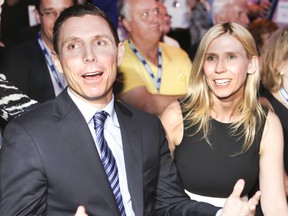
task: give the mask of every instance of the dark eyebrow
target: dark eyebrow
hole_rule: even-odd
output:
[[[209,53],[205,53],[205,57],[207,55],[218,55],[216,54],[211,52]]]
[[[101,34],[99,35],[98,35],[94,38],[96,39],[100,39],[105,38],[112,42],[113,44],[117,44],[116,43],[113,37],[112,38],[105,34]]]
[[[63,47],[66,43],[79,40],[82,41],[82,38],[76,36],[72,36],[67,38],[66,38],[61,45]],[[112,40],[108,35],[104,34],[99,34],[101,35],[96,35],[92,38],[95,40],[105,38],[112,42],[114,44],[116,44],[114,40],[113,41],[113,37]]]

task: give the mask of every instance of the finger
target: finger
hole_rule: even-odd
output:
[[[239,179],[234,186],[233,191],[230,196],[232,197],[239,198],[240,198],[240,197],[245,185],[245,181],[243,179]]]
[[[248,216],[255,216],[256,210],[256,205],[251,205],[246,208],[247,209],[245,214],[243,215]]]
[[[248,207],[248,211],[250,211],[245,215],[250,216],[254,216],[256,212],[256,207],[259,202],[261,194],[259,190],[257,193],[255,193],[253,197],[249,199]]]
[[[85,208],[82,206],[80,206],[77,208],[76,215],[78,214],[81,215],[81,214],[85,214]]]
[[[261,195],[260,191],[257,191],[252,198],[249,199],[249,206],[251,207],[255,206],[255,209],[256,207],[259,203]]]

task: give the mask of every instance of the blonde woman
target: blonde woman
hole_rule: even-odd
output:
[[[207,32],[201,42],[193,65],[189,90],[186,98],[180,103],[175,102],[168,107],[161,116],[167,135],[176,166],[184,185],[187,194],[193,199],[210,203],[217,206],[222,207],[235,182],[241,178],[245,180],[245,187],[242,195],[245,200],[260,180],[261,204],[264,215],[288,216],[288,211],[284,189],[283,162],[283,136],[281,124],[277,116],[261,106],[257,97],[257,91],[260,79],[259,64],[255,42],[248,30],[236,23],[225,23],[216,25]]]

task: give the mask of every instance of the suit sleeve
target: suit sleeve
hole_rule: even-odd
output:
[[[214,216],[220,208],[213,206],[209,204],[192,200],[185,194],[183,185],[177,173],[176,168],[170,156],[170,152],[168,148],[168,143],[165,137],[165,133],[161,125],[161,131],[160,162],[160,170],[156,198],[156,215],[163,216],[174,215],[185,216],[189,215],[198,216]]]
[[[0,191],[1,189],[0,198],[0,215],[11,216],[19,215],[23,216],[34,215],[44,215],[46,207],[46,198],[47,182],[42,161],[32,137],[27,133],[23,127],[15,122],[11,122],[11,124],[8,124],[4,134],[4,140],[2,148],[0,152]]]

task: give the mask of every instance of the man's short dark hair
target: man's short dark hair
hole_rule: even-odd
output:
[[[39,12],[40,10],[40,4],[41,0],[36,0],[34,1],[35,3],[35,7]],[[73,5],[74,5],[78,4],[77,0],[73,0]],[[42,1],[43,1],[44,0],[42,0]]]
[[[55,52],[58,54],[59,51],[58,46],[59,35],[59,31],[63,23],[70,18],[75,17],[82,17],[86,15],[90,15],[102,17],[107,22],[112,33],[115,41],[116,45],[120,42],[119,39],[117,31],[111,21],[103,11],[97,7],[91,4],[87,4],[83,5],[75,5],[64,10],[60,15],[56,21],[54,25],[53,32],[53,44]]]

